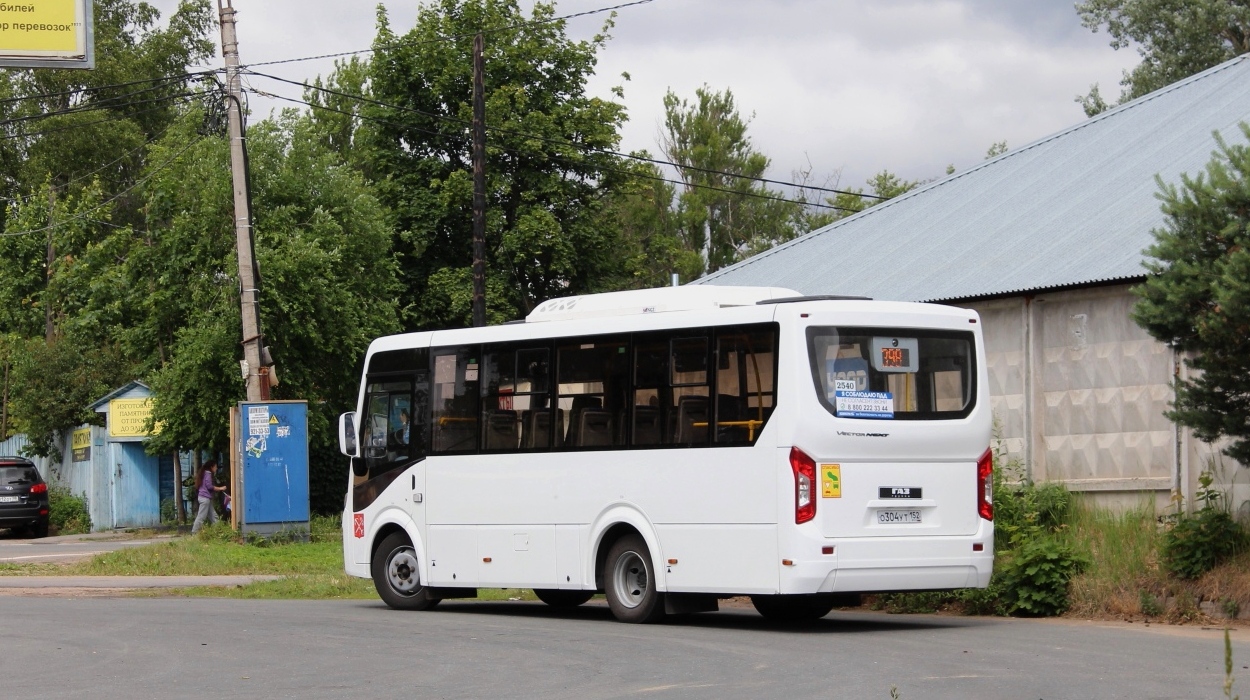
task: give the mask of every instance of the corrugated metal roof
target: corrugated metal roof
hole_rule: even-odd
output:
[[[694,282],[700,284],[782,286],[810,294],[860,294],[882,299],[913,301],[959,300],[1142,277],[1143,250],[1153,242],[1151,230],[1163,224],[1155,176],[1178,183],[1182,173],[1196,174],[1204,168],[1216,146],[1214,130],[1233,143],[1243,140],[1238,122],[1250,121],[1250,55],[1239,57],[1054,134],[815,231]]]

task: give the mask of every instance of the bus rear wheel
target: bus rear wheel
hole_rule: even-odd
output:
[[[830,612],[837,601],[836,596],[829,594],[815,594],[811,595],[755,595],[750,597],[753,605],[760,614],[767,619],[779,622],[795,622],[812,621],[822,618]]]
[[[419,569],[414,547],[403,532],[394,532],[384,538],[376,551],[371,564],[372,579],[380,598],[391,608],[403,610],[427,610],[437,605],[440,599],[431,597],[429,590],[420,581]]]
[[[662,594],[657,591],[654,571],[649,551],[643,539],[638,534],[619,538],[608,551],[603,575],[605,594],[612,613],[619,621],[629,623],[649,623],[658,621],[663,618],[665,611]]]
[[[533,589],[537,598],[549,606],[559,608],[570,608],[579,606],[590,600],[594,596],[594,591],[548,589]]]

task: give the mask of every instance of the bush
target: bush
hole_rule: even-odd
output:
[[[1199,476],[1200,485],[1195,497],[1204,505],[1192,515],[1181,512],[1172,518],[1171,525],[1164,533],[1162,551],[1163,565],[1168,572],[1182,579],[1196,579],[1241,550],[1246,542],[1246,532],[1222,506],[1223,493],[1212,487],[1215,475],[1209,469]]]
[[[1171,527],[1164,532],[1162,557],[1164,565],[1168,572],[1182,579],[1196,579],[1240,550],[1245,539],[1243,530],[1228,513],[1217,507],[1204,507],[1194,514],[1177,516]]]
[[[92,528],[87,499],[73,494],[68,487],[57,485],[49,485],[49,501],[50,505],[49,522],[50,528],[54,530],[59,534],[76,534],[90,532]]]
[[[1071,579],[1088,565],[1088,559],[1066,541],[1056,536],[1044,535],[1027,540],[1017,551],[1012,552],[1002,568],[1003,603],[1008,614],[1024,616],[1049,616],[1062,614],[1069,606],[1068,590]]]

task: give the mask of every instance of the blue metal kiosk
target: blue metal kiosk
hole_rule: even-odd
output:
[[[234,507],[238,509],[240,532],[266,536],[281,532],[294,532],[306,538],[309,528],[309,474],[307,418],[307,403],[303,401],[240,402],[237,452],[240,468]]]

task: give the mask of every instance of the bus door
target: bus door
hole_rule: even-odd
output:
[[[367,376],[364,410],[360,418],[360,454],[351,492],[351,506],[354,518],[366,523],[380,516],[385,509],[397,507],[407,511],[416,523],[421,537],[425,537],[422,505],[426,482],[424,463],[429,443],[429,371],[425,367],[400,373],[372,374]],[[357,563],[368,563],[369,549],[367,545],[354,548]]]

